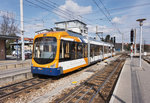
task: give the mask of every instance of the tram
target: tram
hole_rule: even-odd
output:
[[[50,32],[43,33],[37,34],[34,38],[33,45],[32,62],[31,71],[34,76],[34,74],[36,75],[38,74],[50,76],[57,76],[74,71],[81,68],[89,65],[96,62],[100,61],[109,57],[115,55],[114,46],[113,44],[106,43],[101,41],[97,41],[97,40],[91,38],[87,39],[87,38],[77,33],[70,31],[52,31]]]

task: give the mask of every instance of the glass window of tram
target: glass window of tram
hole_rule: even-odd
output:
[[[66,61],[72,59],[74,59],[74,53],[72,49],[74,48],[71,48],[75,46],[73,46],[74,44],[75,43],[68,41],[61,41],[60,48],[60,53],[59,57],[60,63],[62,61]]]
[[[41,38],[36,38],[34,44],[34,58],[37,63],[41,64],[45,64],[53,61],[56,55],[57,43],[57,39],[54,37],[39,37]]]
[[[71,60],[74,60],[75,58],[75,42],[70,42],[70,47],[71,51],[70,49]]]
[[[78,50],[77,54],[78,58],[77,56],[78,59],[83,58],[83,47],[82,43],[78,43],[77,52]]]
[[[85,55],[84,55],[86,59],[88,56],[88,45],[86,44],[85,43],[84,48]]]
[[[104,46],[104,54],[107,54],[107,46]]]

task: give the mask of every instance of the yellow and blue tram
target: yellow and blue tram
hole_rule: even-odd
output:
[[[87,38],[79,34],[69,31],[54,31],[56,32],[51,32],[41,33],[35,36],[34,39],[33,46],[32,61],[32,65],[31,70],[32,74],[39,74],[52,76],[56,76],[70,72],[89,65],[90,64],[101,60],[109,57],[113,55],[116,55],[114,53],[113,45],[108,43],[97,41],[96,40],[91,38],[87,39]]]

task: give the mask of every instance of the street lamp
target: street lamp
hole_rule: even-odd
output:
[[[147,19],[138,19],[135,21],[139,21],[140,25],[139,23],[140,27],[140,68],[141,66],[141,51],[142,39],[142,31],[143,21]]]

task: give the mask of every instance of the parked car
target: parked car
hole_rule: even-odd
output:
[[[13,56],[21,56],[21,55],[20,51],[18,51],[14,50],[12,53]]]
[[[26,50],[24,51],[25,57],[25,59],[29,59],[32,58],[32,52],[28,50]],[[13,56],[17,56],[21,58],[21,52],[19,50],[17,54],[17,52],[15,49],[12,53]]]
[[[25,59],[29,59],[32,58],[32,52],[28,50],[26,50],[24,51],[25,55]]]

